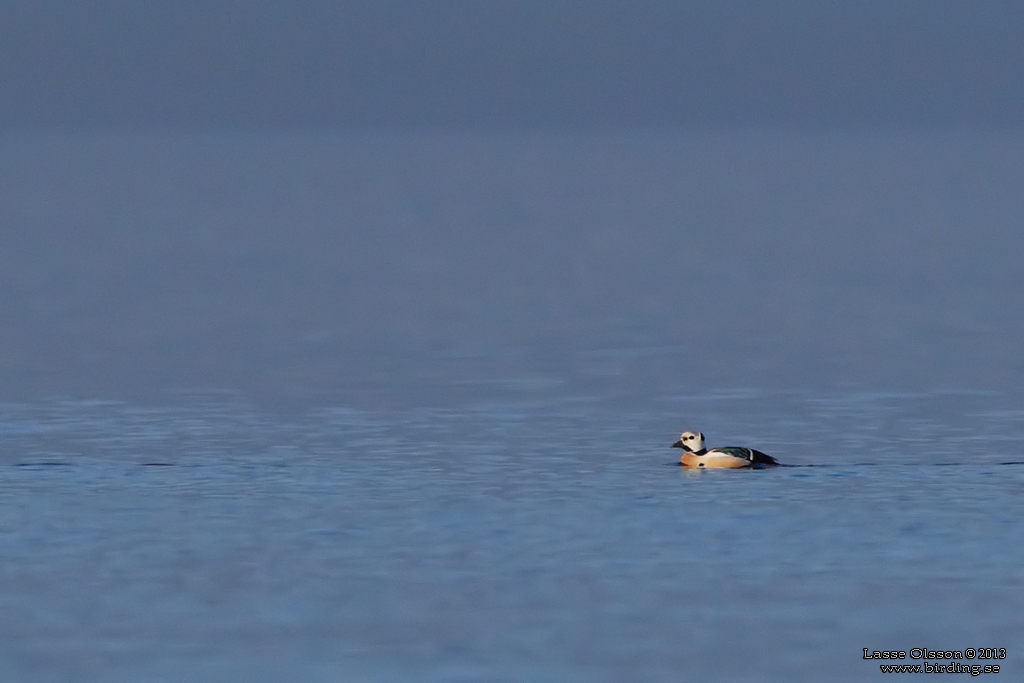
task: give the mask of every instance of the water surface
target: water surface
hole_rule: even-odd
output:
[[[483,403],[458,410],[426,409],[390,412],[323,409],[285,420],[215,396],[172,408],[103,402],[8,404],[0,412],[0,551],[5,559],[0,600],[0,672],[9,680],[60,681],[337,681],[592,681],[710,679],[751,680],[868,680],[880,675],[875,664],[861,660],[861,649],[1007,647],[1006,674],[1020,666],[1022,572],[1023,407],[1001,394],[777,394],[752,392],[664,397],[635,412],[584,398]],[[683,427],[700,425],[713,443],[754,444],[794,466],[763,471],[685,472],[668,446]]]

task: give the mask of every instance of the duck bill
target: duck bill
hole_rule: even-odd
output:
[[[686,448],[683,443],[681,439],[670,445],[670,447],[674,448],[678,448],[686,450]]]

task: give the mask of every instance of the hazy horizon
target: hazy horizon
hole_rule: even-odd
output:
[[[157,397],[171,390],[228,390],[303,403],[434,404],[506,390],[643,397],[734,388],[841,390],[1015,389],[1024,378],[1019,255],[1024,248],[1020,214],[1021,136],[1005,134],[522,134],[350,134],[316,133],[0,135],[0,215],[6,234],[2,273],[5,326],[0,331],[5,397]]]
[[[138,395],[173,389],[227,389],[312,402],[439,402],[478,386],[562,386],[577,393],[651,395],[696,387],[1013,389],[1024,377],[1018,354],[1024,335],[1019,314],[1024,103],[1024,5],[1007,2],[740,2],[690,5],[668,2],[293,2],[167,2],[33,3],[15,0],[0,6],[0,225],[4,231],[1,357],[6,397]]]

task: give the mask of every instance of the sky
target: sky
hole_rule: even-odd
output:
[[[938,126],[1006,129],[1024,122],[1024,4],[1010,1],[915,0],[678,2],[674,1],[458,0],[296,0],[289,2],[213,0],[5,0],[0,13],[0,125],[116,128],[258,126],[301,127],[496,128]]]

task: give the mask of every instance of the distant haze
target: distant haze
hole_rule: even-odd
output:
[[[2,398],[162,396],[166,391],[225,390],[298,402],[360,405],[437,404],[504,391],[640,397],[736,388],[1016,389],[1024,384],[1023,254],[1024,250],[1024,3],[884,0],[763,2],[433,1],[100,0],[93,2],[7,0],[0,4],[0,385]]]
[[[493,2],[384,0],[346,2],[319,0],[230,2],[226,0],[72,1],[5,0],[0,11],[0,126],[234,126],[562,127],[734,125],[830,126],[917,125],[1000,127],[1021,125],[1024,99],[1024,4],[1018,2],[900,1],[683,2],[654,0],[628,2],[543,0]]]
[[[0,307],[0,397],[137,395],[175,388],[227,389],[316,401],[441,403],[462,388],[506,383],[555,383],[577,393],[655,395],[733,387],[1016,388],[1024,381],[1021,198],[1021,134],[545,134],[127,133],[0,135]]]

